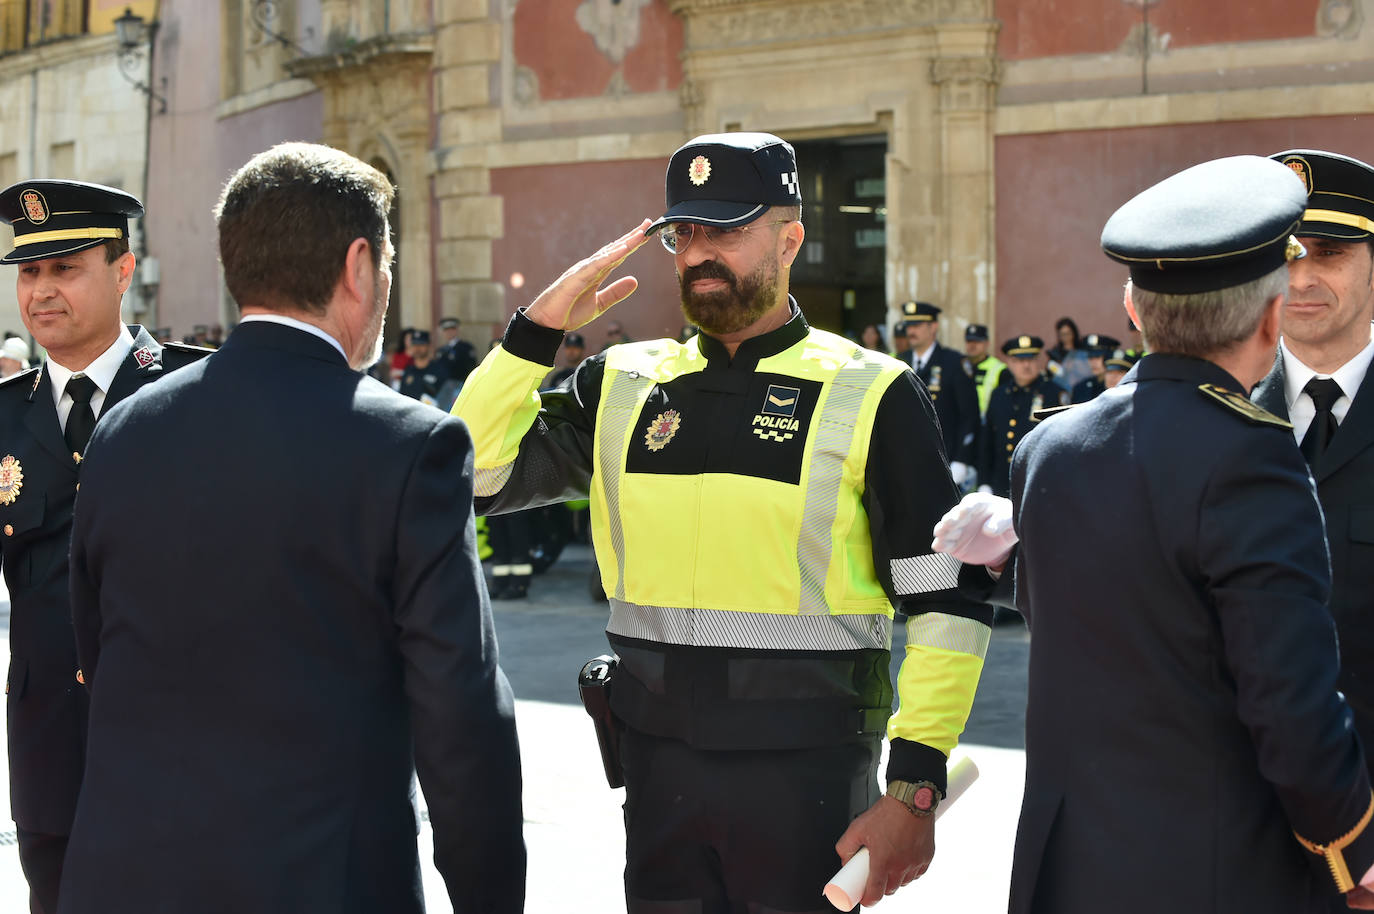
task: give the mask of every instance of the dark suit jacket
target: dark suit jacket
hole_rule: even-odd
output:
[[[980,413],[975,385],[971,376],[965,369],[963,356],[953,350],[936,343],[928,361],[916,374],[925,385],[936,411],[948,460],[973,465],[976,461],[975,437],[980,423]],[[909,365],[915,365],[915,354],[910,350],[897,356]]]
[[[1330,607],[1339,635],[1341,670],[1338,682],[1354,713],[1356,728],[1368,752],[1374,753],[1374,371],[1368,371],[1328,448],[1311,469],[1325,518],[1333,578]],[[1252,399],[1266,410],[1287,419],[1284,364],[1279,356],[1271,373],[1252,391]]]
[[[1325,605],[1329,589],[1326,549],[1311,481],[1289,430],[1241,414],[1246,405],[1240,384],[1209,361],[1149,354],[1113,390],[1039,424],[1016,450],[1011,486],[1020,543],[1015,566],[1015,601],[1031,625],[1026,786],[1013,863],[1012,914],[1077,914],[1081,912],[1321,912],[1335,888],[1323,860],[1301,848],[1293,833],[1324,844],[1353,829],[1371,804],[1371,789],[1347,708],[1337,694],[1334,629]],[[1374,859],[1374,827],[1344,850],[1349,869],[1357,880]],[[1206,383],[1232,392],[1228,407],[1200,389]]]
[[[0,461],[13,457],[22,476],[9,504],[0,504],[0,552],[11,603],[10,628],[11,661],[6,685],[12,815],[21,829],[63,836],[70,832],[84,765],[87,697],[75,678],[78,666],[70,616],[67,561],[73,509],[79,474],[71,449],[66,446],[56,411],[48,370],[42,365],[0,382]],[[115,404],[173,369],[200,358],[206,351],[184,346],[161,347],[142,327],[130,326],[135,342],[106,394],[100,422]],[[153,486],[139,493],[151,497]]]
[[[328,343],[296,328],[257,322],[240,325],[217,353],[105,416],[90,445],[73,533],[72,599],[79,653],[91,694],[89,759],[62,884],[61,912],[422,912],[412,775],[418,769],[433,823],[436,861],[457,912],[517,912],[523,907],[524,866],[519,763],[511,693],[502,672],[475,543],[471,443],[465,424],[353,371]],[[154,509],[148,492],[168,493]]]

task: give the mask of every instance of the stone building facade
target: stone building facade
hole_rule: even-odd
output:
[[[122,74],[148,85],[152,60],[145,44],[126,52],[123,72],[120,68],[121,50],[115,37],[114,20],[126,8],[152,22],[155,16],[155,0],[88,0],[84,3],[55,0],[0,0],[0,189],[28,177],[74,178],[119,187],[142,198],[146,192],[147,132],[153,101]],[[14,296],[16,268],[0,265],[0,328],[26,336]],[[154,297],[151,272],[143,271],[124,300],[124,318],[130,321],[148,320]],[[144,226],[136,219],[130,225],[134,249],[142,248]],[[9,227],[0,223],[0,241],[9,251],[13,239]]]
[[[1179,0],[384,0],[160,0],[154,64],[168,79],[169,112],[147,121],[147,249],[161,264],[152,313],[180,335],[200,323],[231,323],[235,312],[217,276],[211,208],[224,178],[254,152],[283,139],[328,141],[379,166],[396,180],[398,265],[389,331],[459,315],[468,337],[483,345],[515,309],[577,259],[662,207],[663,172],[672,149],[696,133],[741,129],[773,131],[797,145],[809,239],[793,272],[793,287],[813,323],[854,333],[870,321],[891,326],[899,301],[918,297],[946,308],[944,337],[956,345],[966,322],[992,323],[999,338],[1024,331],[1048,335],[1057,316],[1074,315],[1085,330],[1119,334],[1121,270],[1098,253],[1097,236],[1108,213],[1141,187],[1197,160],[1315,144],[1374,159],[1374,0],[1248,0],[1244,7]],[[682,322],[670,260],[651,245],[626,264],[642,287],[615,315],[634,337],[678,334]],[[0,58],[0,107],[23,104],[23,79],[5,75],[28,53]]]

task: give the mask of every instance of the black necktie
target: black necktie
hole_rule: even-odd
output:
[[[1315,406],[1315,413],[1312,422],[1301,443],[1300,448],[1309,465],[1314,465],[1328,446],[1338,427],[1336,419],[1332,412],[1332,405],[1343,395],[1343,391],[1334,379],[1324,379],[1312,378],[1304,388],[1304,392],[1308,394]]]
[[[68,416],[64,436],[67,444],[75,454],[83,454],[95,426],[95,418],[90,402],[97,388],[95,383],[86,375],[78,374],[71,376],[64,391],[73,399],[73,404]]]

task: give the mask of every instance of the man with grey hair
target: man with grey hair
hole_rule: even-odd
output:
[[[935,526],[936,548],[966,562],[961,585],[1022,610],[1032,631],[1026,738],[1026,785],[1013,862],[1011,914],[1087,914],[1108,907],[1117,912],[1319,911],[1335,885],[1355,907],[1373,900],[1359,885],[1374,883],[1374,803],[1364,757],[1337,683],[1334,625],[1326,607],[1331,579],[1320,509],[1289,423],[1250,403],[1245,394],[1272,366],[1288,279],[1287,261],[1304,253],[1294,237],[1307,195],[1291,171],[1267,159],[1247,155],[1197,165],[1143,192],[1116,211],[1102,232],[1103,251],[1131,269],[1125,304],[1151,349],[1117,387],[1044,421],[1025,438],[1012,459],[1012,501],[973,494]]]
[[[158,397],[133,396],[100,419],[85,462],[71,551],[72,618],[90,703],[89,748],[58,910],[62,912],[226,911],[420,914],[423,910],[413,784],[417,769],[433,825],[435,861],[456,912],[518,912],[523,910],[525,858],[512,693],[499,667],[492,621],[475,544],[472,445],[464,423],[403,396],[360,372],[377,359],[390,285],[390,182],[373,167],[329,147],[292,142],[257,155],[229,180],[216,211],[225,283],[241,309],[242,322],[216,354],[156,385]],[[148,514],[148,491],[187,493],[157,506],[161,537],[131,536],[131,520]],[[228,555],[240,572],[222,573]]]

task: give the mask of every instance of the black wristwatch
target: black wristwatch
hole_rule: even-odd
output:
[[[912,782],[894,780],[889,782],[886,794],[906,806],[911,813],[919,817],[930,817],[937,808],[942,797],[936,784],[927,780]]]

